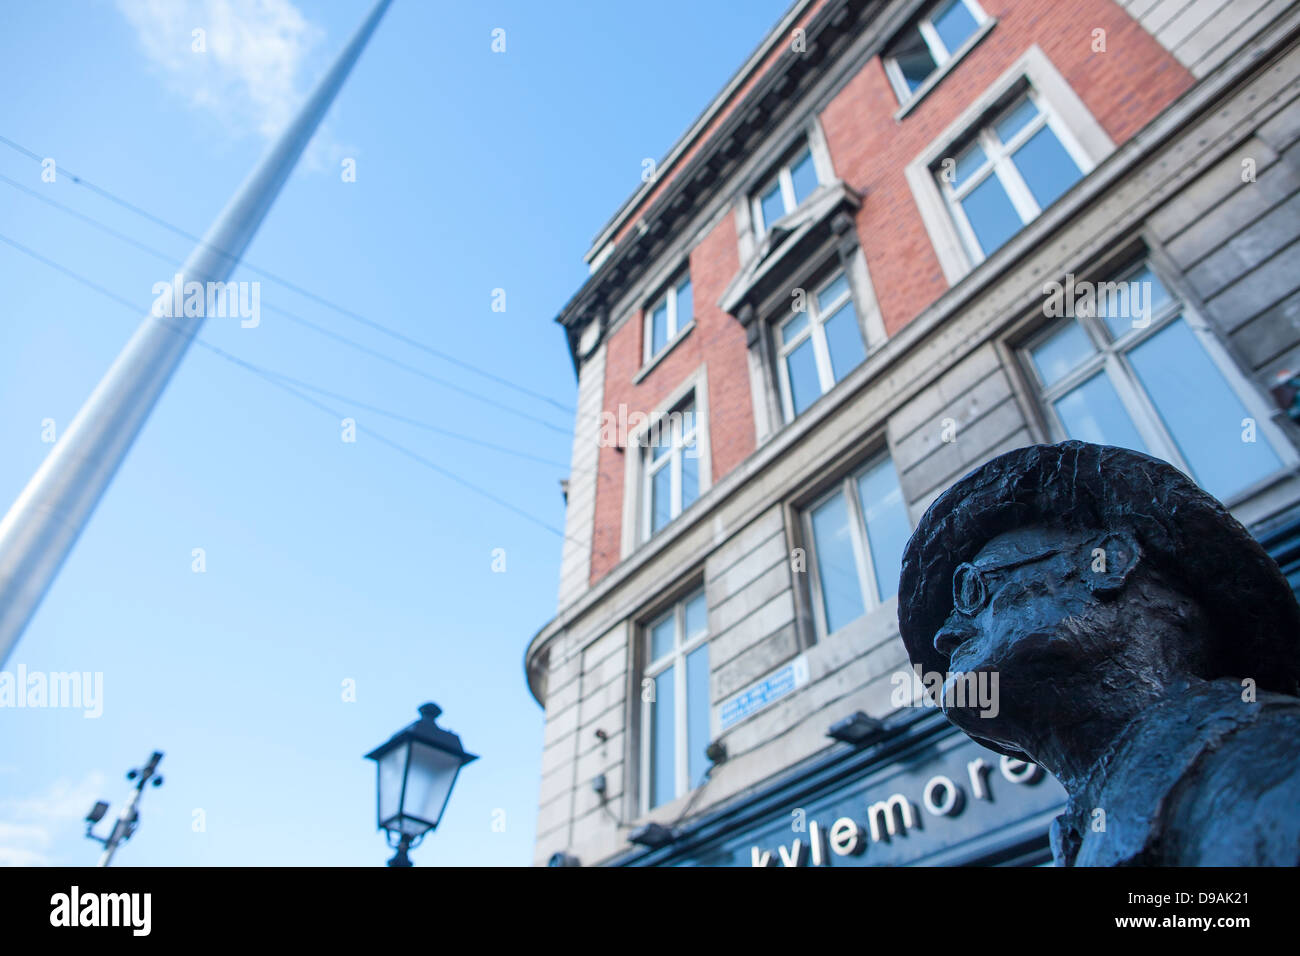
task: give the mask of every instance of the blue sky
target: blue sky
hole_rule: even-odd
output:
[[[95,798],[120,806],[129,793],[123,773],[160,748],[166,785],[145,795],[140,833],[119,854],[117,865],[378,865],[389,855],[374,825],[374,771],[362,755],[437,700],[443,719],[481,759],[462,774],[440,830],[412,855],[418,865],[530,863],[543,722],[522,678],[523,646],[554,611],[560,538],[372,439],[370,427],[552,527],[562,527],[571,415],[368,329],[271,281],[261,281],[261,325],[214,318],[202,338],[246,360],[371,405],[558,463],[532,462],[393,421],[333,399],[363,428],[355,444],[342,441],[338,419],[199,349],[191,350],[5,668],[103,672],[103,711],[0,709],[0,864],[91,864],[98,854],[79,821]],[[245,257],[249,263],[571,409],[576,385],[561,333],[551,320],[586,275],[581,257],[595,233],[638,184],[644,158],[661,158],[785,10],[788,0],[458,4],[396,0]],[[56,182],[42,183],[38,162],[0,144],[0,174],[182,261],[192,244],[69,180],[65,168],[192,233],[202,233],[370,6],[362,0],[59,0],[6,6],[0,41],[0,81],[8,91],[0,135],[56,162]],[[60,435],[151,304],[153,283],[172,277],[170,266],[0,181],[0,233],[138,304],[134,312],[0,242],[0,502],[8,508],[52,446],[41,441],[46,418]],[[526,415],[516,415],[347,348],[270,310],[278,306]],[[493,29],[505,29],[506,53],[491,52]],[[356,183],[341,178],[345,158],[356,159]],[[206,51],[193,52],[193,29],[205,28]],[[206,572],[192,571],[194,548],[204,549]],[[505,289],[505,312],[490,309],[496,288]],[[496,548],[505,549],[505,573],[491,569]],[[355,681],[356,702],[343,701],[343,681]],[[242,266],[233,279],[260,279]]]

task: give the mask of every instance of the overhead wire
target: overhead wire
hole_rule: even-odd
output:
[[[358,425],[358,430],[414,461],[537,526],[584,548],[590,544],[573,538],[543,519],[515,505],[374,429]],[[196,336],[192,340],[194,344],[214,355],[251,373],[304,402],[337,418],[341,417],[339,412],[306,394],[277,373],[271,372]],[[133,312],[138,313],[139,305],[116,293],[92,279],[44,255],[1,232],[0,241],[27,256],[68,277]],[[160,319],[161,324],[175,334],[184,334],[183,330],[168,321]]]
[[[107,200],[183,238],[211,249],[223,257],[239,262],[248,269],[314,302],[416,349],[539,401],[546,403],[567,414],[573,414],[574,408],[466,361],[352,310],[230,252],[207,243],[204,239],[75,173],[65,166],[57,166],[56,172]],[[0,143],[39,163],[43,163],[44,157],[25,146],[0,134]]]
[[[568,430],[536,416],[446,380],[402,360],[329,329],[281,307],[268,303],[266,309],[358,351],[470,398],[532,422],[562,435],[570,435]],[[175,268],[178,264],[175,257],[135,238],[99,220],[8,177],[0,173],[0,182],[85,223],[124,243],[158,258]]]

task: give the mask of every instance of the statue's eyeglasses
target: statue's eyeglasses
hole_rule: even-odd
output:
[[[1040,561],[1059,553],[1055,550],[1048,550],[1025,558],[995,566],[979,567],[970,563],[963,563],[955,570],[953,580],[953,607],[966,616],[975,616],[987,606],[992,593],[989,584],[989,579],[1000,573]]]

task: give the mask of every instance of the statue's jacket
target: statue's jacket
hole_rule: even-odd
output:
[[[1251,693],[1249,683],[1227,679],[1193,684],[1136,716],[1067,802],[1066,810],[1052,825],[1050,843],[1058,866],[1300,866],[1300,698],[1267,692]]]

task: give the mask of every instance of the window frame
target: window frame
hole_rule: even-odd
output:
[[[1055,117],[1061,121],[1091,160],[1089,166],[1095,171],[1118,147],[1078,94],[1039,45],[1034,43],[905,164],[904,174],[948,286],[955,286],[982,265],[971,260],[939,187],[933,168],[953,152],[954,148],[993,111],[1016,95],[1022,87],[1031,86],[1050,106]],[[1078,207],[1079,193],[1088,194],[1087,180],[1096,173],[1090,173],[1051,209],[1025,228],[989,258],[1005,260],[1022,251],[1031,240],[1026,236],[1041,234],[1049,223],[1057,221]]]
[[[693,652],[709,644],[711,634],[708,624],[707,590],[702,582],[673,599],[671,606],[647,617],[636,633],[641,664],[637,688],[644,687],[644,680],[652,680],[671,668],[675,668],[673,679],[674,705],[674,776],[673,797],[664,803],[651,806],[653,778],[653,703],[644,699],[644,694],[639,694],[639,711],[638,808],[640,814],[645,814],[682,797],[696,789],[689,777],[689,709],[686,660]],[[674,617],[674,642],[671,651],[656,660],[650,660],[653,628],[670,616]],[[686,606],[697,597],[705,598],[705,629],[694,637],[686,633]],[[714,733],[711,693],[705,704],[708,715],[710,743]]]
[[[1130,353],[1181,318],[1233,393],[1256,422],[1259,432],[1282,464],[1279,469],[1259,481],[1248,484],[1225,500],[1225,505],[1249,498],[1260,485],[1267,485],[1292,469],[1300,458],[1272,422],[1270,412],[1190,300],[1169,277],[1153,255],[1146,254],[1130,260],[1121,268],[1106,272],[1105,278],[1088,281],[1126,283],[1146,267],[1164,288],[1169,299],[1142,329],[1132,326],[1116,337],[1096,310],[1088,314],[1054,318],[1036,328],[1013,347],[1020,366],[1033,393],[1051,441],[1064,441],[1070,437],[1054,404],[1099,374],[1105,374],[1134,428],[1152,456],[1166,460],[1191,477],[1194,472],[1126,354]],[[1079,325],[1095,352],[1049,386],[1045,384],[1031,352],[1071,323]]]
[[[934,67],[922,82],[913,91],[909,86],[895,55],[886,52],[882,58],[886,73],[900,105],[904,106],[924,94],[931,79],[942,72],[974,38],[978,37],[991,19],[976,0],[940,0],[929,7],[928,12],[902,29],[893,37],[887,50],[895,48],[903,35],[913,31],[919,33],[930,54]],[[957,49],[949,50],[933,24],[934,17],[941,9],[946,9],[951,3],[961,3],[975,20],[976,28]]]
[[[647,523],[644,518],[644,447],[652,428],[668,413],[693,399],[695,410],[695,435],[699,456],[699,479],[698,498],[704,498],[713,486],[709,424],[709,392],[707,363],[702,363],[685,375],[678,386],[647,412],[643,421],[639,412],[635,414],[637,421],[621,448],[623,461],[623,492],[619,536],[619,558],[627,558],[649,543],[653,536],[646,536]],[[673,534],[673,520],[661,530],[660,534]]]
[[[866,617],[891,599],[881,597],[858,485],[860,477],[888,460],[902,491],[902,484],[891,450],[884,446],[848,470],[828,487],[799,508],[798,517],[802,539],[807,545],[809,593],[817,640],[821,641],[841,631],[829,631],[817,552],[817,541],[812,522],[812,513],[839,493],[845,495],[850,524],[850,537],[863,605],[862,617]],[[904,494],[901,504],[909,526],[914,530],[915,526]]]
[[[643,366],[647,366],[660,356],[669,351],[678,339],[694,325],[694,292],[689,265],[675,274],[663,290],[643,311]],[[692,284],[692,312],[690,320],[684,325],[678,326],[678,297],[681,289],[684,284]],[[666,308],[666,339],[664,345],[656,351],[654,347],[654,313],[662,303]]]
[[[1030,83],[1026,89],[978,120],[973,130],[955,142],[952,157],[954,161],[973,146],[978,146],[986,156],[984,162],[960,187],[948,182],[935,167],[930,168],[938,189],[972,266],[977,265],[999,250],[984,252],[961,201],[991,177],[997,178],[1021,221],[1021,226],[1008,241],[1041,216],[1047,207],[1040,207],[1014,160],[1014,154],[1031,138],[1044,128],[1048,128],[1080,170],[1079,182],[1087,177],[1095,165],[1047,99]],[[1002,143],[994,127],[1010,114],[1025,98],[1032,103],[1038,115],[1017,132],[1008,142]]]
[[[751,219],[756,237],[760,240],[765,237],[770,230],[772,223],[766,223],[762,208],[762,197],[768,193],[773,185],[777,183],[782,198],[783,212],[774,222],[788,216],[800,207],[794,188],[792,170],[806,154],[817,178],[817,189],[824,183],[811,139],[804,135],[801,146],[790,151],[775,172],[760,181],[760,186],[752,191],[749,198]]]
[[[641,436],[640,448],[641,541],[646,542],[670,525],[703,494],[702,479],[699,474],[703,469],[703,460],[699,440],[700,428],[699,405],[696,399],[696,392],[692,389],[670,409],[657,417]],[[665,467],[671,469],[670,482],[670,517],[661,529],[653,528],[653,478]],[[694,443],[697,466],[697,489],[695,499],[684,507],[681,500],[682,464],[687,443]],[[658,436],[665,421],[670,427],[670,444],[662,459],[656,460],[654,450],[661,446]],[[690,429],[685,428],[684,417],[689,407]],[[675,413],[681,413],[683,417],[673,417]]]
[[[856,325],[862,341],[864,361],[871,351],[862,322],[850,269],[842,264],[834,268],[806,297],[806,312],[793,312],[775,321],[772,326],[773,340],[773,353],[777,368],[778,388],[782,411],[787,425],[799,417],[794,408],[792,388],[786,358],[809,338],[811,338],[821,391],[819,398],[825,396],[840,383],[835,380],[829,345],[826,338],[824,324],[826,318],[833,315],[847,303],[853,307]],[[822,309],[818,301],[819,294],[841,277],[845,278],[846,294],[829,308]],[[796,320],[799,315],[807,315],[809,327],[790,343],[784,343],[783,329]]]

